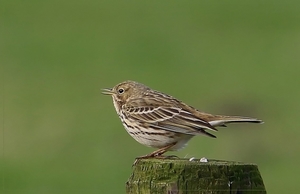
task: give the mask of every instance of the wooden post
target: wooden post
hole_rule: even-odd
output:
[[[127,194],[148,194],[152,193],[175,194],[199,194],[206,193],[215,194],[219,193],[232,194],[266,193],[262,178],[256,164],[227,161],[212,160],[208,160],[208,162],[200,162],[199,158],[191,161],[187,159],[139,159],[133,167],[133,172],[126,184],[126,190]]]

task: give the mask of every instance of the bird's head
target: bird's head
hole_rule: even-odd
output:
[[[149,88],[146,86],[137,82],[133,81],[127,81],[120,83],[115,86],[112,88],[110,88],[102,89],[102,94],[109,95],[111,95],[115,101],[120,102],[118,103],[123,104],[125,103],[130,99],[136,98],[138,97],[142,97],[145,91],[147,91]]]

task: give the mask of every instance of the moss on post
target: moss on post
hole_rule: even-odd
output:
[[[192,161],[187,159],[140,159],[133,167],[133,172],[126,184],[126,188],[127,194],[154,193],[176,194],[205,193],[214,193],[212,194],[221,193],[236,194],[241,193],[245,194],[254,193],[256,194],[261,193],[266,193],[262,178],[259,172],[257,165],[249,163],[234,162],[228,161],[209,160],[208,162],[200,162],[199,158]]]

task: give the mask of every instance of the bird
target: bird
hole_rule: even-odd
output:
[[[215,115],[203,112],[167,94],[154,90],[143,84],[133,81],[128,80],[120,83],[111,88],[106,88],[102,89],[102,94],[108,95],[112,96],[113,104],[116,111],[124,127],[130,136],[134,138],[138,142],[143,145],[158,149],[151,153],[137,158],[155,158],[164,157],[163,154],[168,151],[177,151],[185,147],[190,139],[195,136],[203,135],[214,138],[217,137],[210,132],[214,132],[218,131],[216,127],[225,127],[229,123],[243,122],[256,123],[263,123],[263,121],[255,118],[236,116]]]

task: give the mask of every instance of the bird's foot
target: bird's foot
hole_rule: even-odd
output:
[[[164,153],[168,151],[168,149],[169,149],[175,145],[176,143],[177,142],[170,144],[153,152],[147,155],[138,157],[136,158],[134,164],[133,162],[133,166],[141,159],[155,158],[160,159],[165,159],[169,156],[163,156]]]
[[[165,155],[154,155],[148,154],[150,155],[141,156],[136,158],[133,164],[133,166],[135,166],[139,160],[144,159],[152,159],[150,158],[157,159],[179,159],[179,157],[175,155],[163,156]]]

